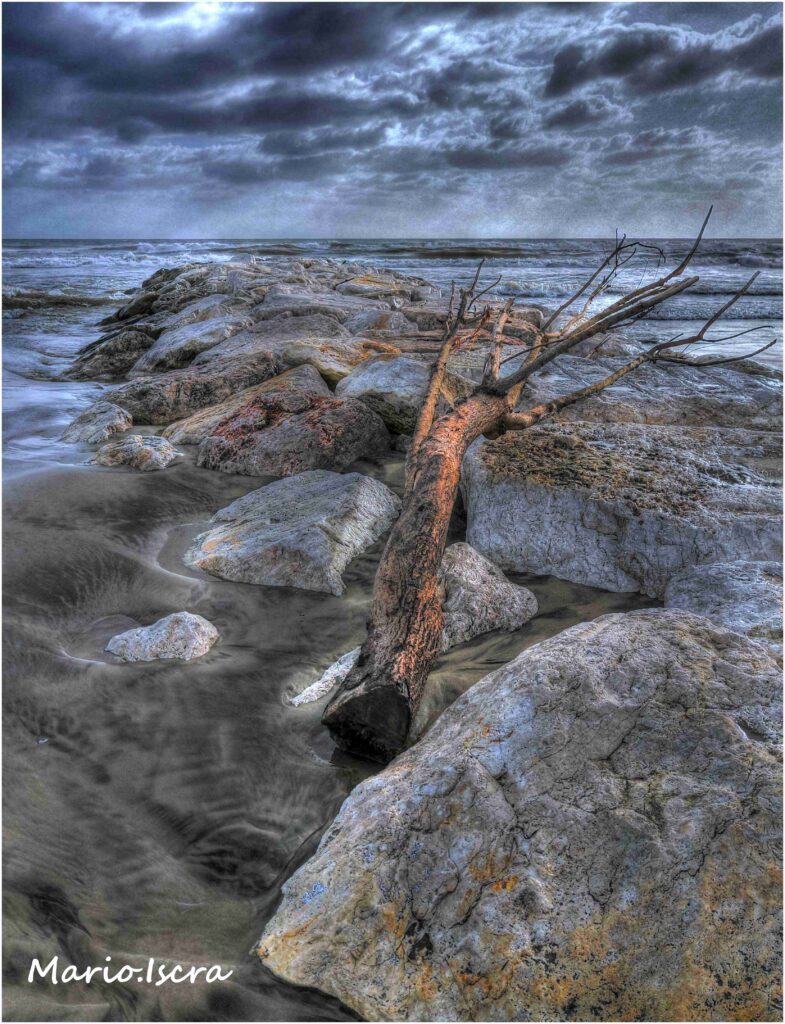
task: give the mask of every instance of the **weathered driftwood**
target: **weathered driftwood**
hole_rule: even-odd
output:
[[[595,273],[537,329],[531,327],[531,340],[522,347],[521,366],[508,375],[501,376],[504,329],[512,313],[511,300],[493,318],[488,308],[476,311],[481,264],[469,287],[460,290],[457,310],[453,290],[443,336],[409,451],[402,511],[391,532],[376,573],[370,621],[359,659],[324,712],[323,721],[339,747],[384,762],[402,751],[429,672],[440,651],[443,620],[437,578],[459,483],[462,459],[471,443],[481,435],[494,438],[509,430],[524,430],[566,407],[595,395],[645,364],[664,361],[696,366],[736,361],[732,359],[695,359],[686,354],[691,346],[706,339],[707,330],[750,288],[756,274],[692,336],[672,338],[651,348],[589,386],[527,409],[516,411],[529,378],[553,360],[587,339],[644,318],[656,306],[693,286],[699,278],[683,276],[700,243],[710,215],[710,210],[692,247],[677,268],[629,292],[595,313],[591,309],[622,268],[636,256],[656,248],[621,238]],[[482,380],[473,393],[436,418],[438,398],[451,353],[484,338],[490,344]],[[747,358],[775,344],[771,343],[737,358]],[[557,329],[553,325],[565,313],[568,319]],[[576,312],[570,312],[584,295],[583,306]]]

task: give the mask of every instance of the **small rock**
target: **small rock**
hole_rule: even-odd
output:
[[[171,614],[146,627],[140,627],[118,634],[109,641],[105,649],[125,661],[131,662],[176,659],[190,661],[207,653],[219,638],[218,630],[209,621],[198,615],[183,611]]]
[[[62,436],[62,440],[75,443],[82,442],[90,445],[99,444],[115,433],[129,429],[133,424],[133,419],[130,413],[117,405],[107,401],[99,401],[76,418],[65,431]]]
[[[501,570],[468,544],[459,542],[450,546],[445,550],[439,574],[444,593],[443,603],[444,619],[443,650],[468,641],[479,635],[496,630],[507,632],[515,631],[537,614],[538,606],[534,594],[528,589],[510,582]]]
[[[694,566],[670,579],[665,590],[664,603],[666,608],[680,609],[701,615],[726,628],[754,637],[777,641],[782,640],[782,603],[783,597],[782,564],[778,562],[758,562],[736,561],[727,563]]]
[[[290,699],[290,705],[299,706],[317,701],[327,694],[347,676],[356,663],[362,648],[358,647],[345,654],[330,666],[317,681],[311,684],[305,689]]]
[[[134,434],[106,444],[99,449],[91,461],[95,464],[106,466],[116,466],[125,465],[138,471],[152,471],[164,469],[181,455],[164,437]]]
[[[188,563],[223,579],[269,586],[290,586],[340,595],[345,590],[341,574],[351,560],[380,538],[392,524],[400,509],[400,499],[381,482],[357,473],[342,474],[318,470],[287,477],[246,494],[213,516],[213,528],[200,536],[186,558]]]
[[[70,379],[85,380],[106,377],[116,378],[129,371],[141,356],[153,343],[153,337],[143,331],[126,329],[100,339],[81,350],[77,358],[65,375]]]

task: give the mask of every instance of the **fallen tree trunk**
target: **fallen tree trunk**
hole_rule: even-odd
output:
[[[510,410],[506,396],[474,395],[437,421],[423,440],[413,460],[402,511],[391,532],[376,574],[368,635],[356,665],[322,718],[339,746],[372,759],[387,761],[403,748],[430,669],[441,650],[443,617],[437,577],[447,538],[447,533],[458,489],[462,459],[469,445]]]
[[[511,301],[500,310],[488,339],[490,346],[483,380],[474,393],[434,420],[439,393],[450,354],[464,342],[474,344],[491,318],[489,309],[473,314],[479,270],[470,286],[463,291],[455,314],[452,298],[442,342],[409,453],[402,511],[390,534],[376,574],[368,632],[358,660],[326,708],[322,720],[339,746],[358,755],[386,762],[403,749],[430,670],[440,652],[443,617],[437,578],[460,480],[461,462],[470,444],[480,436],[497,437],[508,430],[524,430],[572,404],[593,396],[647,362],[664,361],[695,366],[735,360],[693,360],[670,351],[706,340],[706,331],[747,291],[755,275],[691,337],[662,342],[590,386],[522,411],[515,411],[529,376],[577,344],[614,326],[639,320],[658,304],[696,284],[696,276],[676,282],[695,253],[709,216],[689,253],[674,271],[623,296],[599,313],[588,315],[593,301],[602,294],[622,267],[638,252],[637,243],[620,242],[590,279],[537,331],[519,359],[520,367],[506,377],[500,377],[504,327],[511,313]],[[548,332],[557,314],[563,313],[599,279],[583,308],[558,331]],[[769,348],[772,342],[739,359]],[[468,331],[463,339],[458,336],[462,327]]]

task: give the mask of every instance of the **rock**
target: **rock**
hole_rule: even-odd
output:
[[[730,367],[693,368],[649,364],[641,367],[598,395],[564,410],[557,416],[558,420],[664,424],[749,428],[757,430],[781,430],[782,420],[781,385],[776,381],[737,372]],[[588,385],[610,374],[629,360],[622,358],[599,358],[592,360],[562,355],[531,381],[520,407],[526,408]],[[515,359],[505,367],[505,372],[513,372],[520,362]]]
[[[282,887],[283,899],[256,950],[268,968],[285,981],[330,993],[367,1020],[779,1020],[781,771],[774,749],[780,723],[779,667],[766,646],[685,613],[647,610],[582,623],[534,647],[475,685],[445,712],[426,737],[381,772],[356,786],[312,857]]]
[[[351,560],[380,538],[398,515],[400,500],[381,482],[357,473],[342,474],[319,470],[291,476],[248,493],[217,513],[212,520],[215,526],[199,537],[186,558],[190,564],[223,579],[270,586],[288,586],[340,595],[344,589],[341,574]]]
[[[258,352],[244,360],[226,359],[206,365],[193,366],[163,374],[133,380],[113,392],[113,398],[130,412],[135,423],[164,425],[182,419],[201,409],[214,405],[247,388],[263,382],[280,373],[283,367],[278,357],[268,353]]]
[[[463,464],[462,485],[467,513],[467,541],[502,569],[545,574],[613,591],[661,596],[670,577],[692,565],[731,560],[768,560],[781,558],[780,487],[764,475],[768,464],[779,464],[780,440],[777,434],[743,430],[586,423],[546,424],[490,442],[481,440],[470,447]]]
[[[344,296],[358,296],[368,299],[389,299],[399,297],[412,301],[419,301],[438,295],[438,290],[424,282],[415,285],[414,280],[392,272],[378,271],[359,275],[337,285],[335,291]]]
[[[222,402],[211,406],[169,426],[163,431],[163,435],[174,443],[189,444],[198,444],[212,433],[222,420],[232,415],[258,395],[266,394],[272,391],[288,390],[308,392],[318,395],[330,396],[331,392],[320,375],[312,366],[306,364],[294,368],[253,387],[243,390]]]
[[[429,385],[431,369],[428,362],[405,356],[393,357],[383,355],[368,359],[355,368],[336,385],[336,395],[345,398],[358,398],[382,417],[389,429],[398,433],[412,433]],[[446,373],[442,391],[441,412],[460,398],[468,395],[475,385],[453,373]]]
[[[345,326],[348,331],[355,335],[374,334],[388,334],[403,335],[417,332],[417,326],[402,313],[398,311],[380,310],[369,310],[354,314],[346,321]]]
[[[346,341],[324,342],[316,346],[304,341],[294,342],[282,352],[282,357],[289,365],[297,365],[306,362],[315,367],[328,383],[335,385],[355,368],[378,354],[398,355],[401,351],[395,346],[372,340],[351,339]]]
[[[83,380],[95,379],[107,377],[114,378],[125,374],[152,344],[154,339],[151,335],[139,330],[125,329],[100,339],[83,348],[65,376],[70,379]]]
[[[760,562],[737,561],[728,563],[694,566],[671,578],[664,592],[665,608],[685,610],[706,617],[722,627],[754,637],[777,641],[782,641],[782,564],[778,562]]]
[[[200,657],[207,653],[219,638],[219,632],[209,621],[198,615],[183,611],[171,614],[146,627],[140,627],[118,634],[109,641],[105,649],[125,661],[130,662],[177,659],[187,661]]]
[[[102,399],[77,417],[69,426],[62,435],[63,440],[74,443],[99,444],[113,434],[130,428],[133,423],[131,415],[123,408]]]
[[[197,465],[227,473],[257,476],[287,476],[314,469],[343,469],[358,459],[377,456],[388,450],[390,441],[383,421],[363,403],[353,399],[342,400],[332,396],[314,369],[320,387],[312,389],[283,387],[256,394],[216,425],[199,447]]]
[[[249,315],[232,311],[206,319],[188,323],[164,331],[150,348],[142,355],[133,368],[134,372],[141,373],[182,367],[186,365],[198,354],[217,345],[242,329],[251,325],[253,321]]]
[[[152,471],[164,469],[181,455],[164,437],[134,434],[103,445],[97,452],[91,461],[96,464],[106,466],[117,466],[124,465],[139,471]]]
[[[466,543],[458,542],[448,547],[445,551],[440,569],[440,580],[444,593],[442,605],[444,614],[443,650],[468,641],[479,635],[495,630],[509,632],[516,630],[536,615],[538,608],[536,598],[532,592],[507,580],[503,572]]]
[[[273,319],[265,320],[239,332],[216,346],[199,354],[194,361],[195,365],[229,357],[242,358],[260,351],[275,353],[282,357],[293,342],[305,342],[316,346],[339,339],[346,339],[351,335],[333,316],[321,314],[294,317],[282,313]],[[285,365],[295,365],[285,360]]]
[[[329,667],[318,680],[290,699],[290,705],[299,706],[317,701],[332,691],[349,673],[356,663],[362,648],[356,647],[340,658]]]
[[[509,632],[518,629],[537,614],[538,608],[536,597],[529,589],[510,583],[500,570],[467,544],[458,542],[445,549],[439,575],[444,622],[442,650],[467,642],[479,635],[495,630]],[[320,678],[292,699],[290,703],[297,706],[315,701],[327,694],[346,677],[355,664],[361,648],[357,648],[344,655],[330,666]]]
[[[366,298],[361,299],[347,294],[338,294],[334,291],[314,291],[299,285],[275,284],[265,294],[262,305],[256,308],[255,315],[259,320],[278,316],[285,310],[295,317],[318,314],[331,316],[343,323],[354,313],[366,310],[369,306],[381,309],[389,308],[389,304]]]

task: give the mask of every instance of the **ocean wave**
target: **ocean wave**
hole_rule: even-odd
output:
[[[8,288],[3,291],[2,301],[4,310],[39,309],[57,307],[87,307],[114,304],[121,300],[117,295],[100,295],[58,291],[49,291],[34,289]]]

